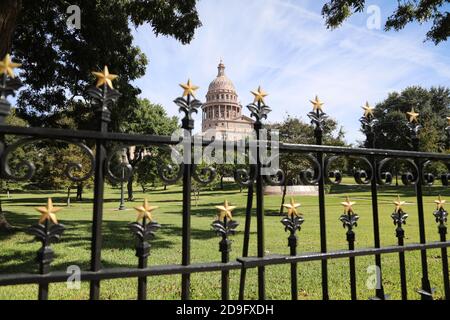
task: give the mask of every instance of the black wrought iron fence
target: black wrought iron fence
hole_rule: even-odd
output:
[[[373,256],[379,271],[380,286],[376,289],[375,299],[385,300],[382,271],[381,254],[398,253],[399,257],[402,299],[407,299],[405,251],[420,251],[421,257],[422,283],[420,292],[422,299],[433,299],[429,277],[427,250],[441,249],[443,281],[446,299],[450,299],[450,293],[447,248],[450,244],[446,237],[447,214],[443,205],[445,201],[439,197],[434,215],[440,236],[440,242],[427,242],[425,231],[425,215],[421,187],[434,183],[435,176],[426,171],[429,163],[436,161],[450,165],[450,155],[445,154],[374,149],[374,128],[377,124],[372,108],[367,105],[361,121],[367,133],[367,148],[322,146],[322,135],[327,117],[318,98],[312,101],[314,108],[308,115],[315,127],[316,146],[280,143],[275,146],[273,153],[291,153],[305,158],[312,166],[301,172],[300,177],[304,183],[318,186],[318,197],[320,252],[298,254],[297,249],[297,233],[306,221],[297,210],[298,204],[293,200],[285,205],[288,214],[281,221],[288,234],[289,255],[266,255],[264,227],[264,184],[282,184],[285,175],[280,169],[263,174],[263,170],[267,165],[258,152],[264,141],[260,137],[263,121],[271,110],[264,102],[265,93],[260,88],[253,92],[255,99],[248,107],[255,120],[256,141],[251,142],[256,149],[256,162],[235,171],[235,181],[248,189],[246,215],[243,228],[244,242],[242,257],[234,261],[229,258],[231,243],[228,236],[236,231],[238,224],[232,217],[233,207],[226,202],[217,208],[220,212],[212,227],[222,239],[219,246],[222,257],[221,262],[191,263],[191,186],[192,178],[206,185],[215,178],[215,169],[207,167],[201,168],[191,161],[192,139],[180,139],[184,145],[183,163],[160,166],[159,172],[162,179],[168,183],[182,182],[182,251],[180,264],[149,266],[147,262],[152,235],[161,227],[151,215],[154,208],[145,201],[139,209],[138,221],[128,226],[138,240],[136,247],[137,268],[103,268],[101,264],[103,210],[105,178],[115,181],[126,181],[133,170],[128,166],[122,166],[122,176],[116,176],[110,166],[113,154],[118,150],[117,146],[136,145],[170,147],[180,142],[166,136],[141,135],[109,132],[110,108],[121,95],[111,84],[115,77],[105,67],[104,71],[95,73],[98,85],[88,88],[87,92],[97,116],[97,131],[70,130],[11,126],[5,124],[5,117],[9,114],[11,106],[7,99],[21,87],[21,82],[10,72],[3,71],[0,87],[1,174],[3,179],[22,181],[31,179],[36,169],[28,158],[11,165],[11,153],[21,146],[44,140],[56,140],[76,145],[88,157],[91,167],[82,173],[81,164],[68,163],[65,172],[69,179],[80,182],[94,176],[94,198],[92,222],[90,269],[81,271],[81,281],[90,281],[90,299],[100,299],[101,280],[123,278],[138,278],[138,299],[147,299],[147,277],[181,274],[181,299],[190,299],[190,274],[220,271],[222,275],[222,299],[229,299],[229,273],[233,270],[240,270],[239,298],[243,300],[247,268],[258,268],[258,299],[266,299],[265,267],[285,263],[291,267],[291,295],[294,300],[298,299],[297,276],[297,264],[309,261],[321,261],[321,286],[323,299],[329,300],[328,261],[332,259],[349,259],[349,279],[352,299],[357,299],[355,259],[362,256]],[[347,231],[348,250],[329,251],[327,245],[325,183],[338,184],[342,181],[342,173],[331,169],[332,163],[341,157],[358,158],[365,168],[353,171],[355,180],[358,184],[370,185],[374,243],[372,248],[354,248],[358,218],[350,198],[343,202],[345,211],[340,219]],[[415,186],[417,200],[420,244],[404,244],[405,231],[402,227],[408,216],[402,209],[403,202],[398,197],[392,217],[397,229],[398,245],[382,247],[380,241],[377,186],[392,182],[392,175],[387,171],[388,163],[395,160],[402,161],[407,169],[402,176],[403,183]],[[43,244],[37,255],[40,273],[0,274],[0,286],[39,284],[38,299],[48,299],[49,283],[66,282],[68,276],[66,271],[50,271],[54,255],[51,244],[63,236],[64,226],[58,222],[55,214],[57,210],[49,199],[46,207],[39,208],[42,219],[28,230]],[[195,88],[189,80],[183,87],[183,95],[175,100],[183,115],[181,126],[184,130],[184,138],[189,138],[194,128],[193,115],[203,104],[194,97]],[[253,197],[256,196],[257,256],[248,257]],[[411,110],[408,123],[414,147],[418,150],[419,134],[418,114]],[[5,135],[23,137],[9,145],[5,144]],[[443,172],[439,178],[444,186],[448,186],[449,173]],[[15,67],[7,56],[3,62],[10,71]],[[95,141],[95,151],[86,144],[86,140]],[[202,141],[204,146],[211,141]]]

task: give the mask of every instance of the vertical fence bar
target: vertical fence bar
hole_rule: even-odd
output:
[[[182,97],[178,98],[174,101],[179,107],[180,111],[184,112],[184,116],[182,120],[182,128],[184,132],[183,147],[184,154],[183,155],[184,160],[183,167],[183,189],[182,212],[182,265],[186,266],[190,264],[191,220],[191,197],[192,163],[192,131],[194,128],[194,120],[191,113],[198,112],[197,109],[201,107],[201,102],[194,97],[194,92],[199,88],[193,85],[189,79],[186,84],[180,84],[184,91]],[[190,273],[182,274],[181,289],[181,300],[190,300]]]
[[[377,159],[374,155],[369,157],[372,168],[371,190],[372,208],[374,243],[374,248],[380,248],[379,214],[378,209],[378,197],[377,186],[378,178],[377,180],[378,166]],[[374,118],[373,109],[368,102],[363,108],[365,112],[363,117],[360,119],[367,138],[366,143],[366,147],[376,149],[376,142],[374,128],[377,124],[378,120]],[[385,298],[382,276],[381,255],[377,254],[375,256],[375,262],[377,269],[377,282],[378,280],[376,291],[376,299],[384,300]]]
[[[268,95],[259,86],[258,90],[250,92],[255,96],[254,102],[246,107],[251,111],[251,116],[254,116],[256,120],[254,124],[254,129],[256,132],[256,205],[257,227],[257,256],[260,258],[264,257],[265,253],[264,216],[264,189],[262,171],[262,163],[260,145],[260,132],[263,127],[262,124],[262,119],[266,119],[268,113],[272,110],[264,103],[264,97]],[[266,297],[265,292],[265,266],[258,266],[258,296],[259,300],[265,300]]]
[[[320,250],[322,254],[327,252],[326,218],[325,193],[325,181],[324,177],[325,173],[324,168],[324,157],[323,152],[319,152],[315,155],[320,166],[320,171],[323,173],[319,176],[318,183],[319,213],[320,233]],[[310,102],[314,105],[314,110],[307,115],[315,126],[314,134],[316,142],[316,145],[323,145],[323,129],[324,123],[328,116],[322,111],[322,103],[317,96],[315,100]],[[322,300],[329,300],[328,279],[328,261],[324,258],[321,262],[322,282]]]
[[[253,191],[254,193],[253,186],[254,182],[252,180],[248,187],[247,197],[246,212],[244,231],[243,247],[242,256],[244,257],[248,257],[249,245],[250,236],[251,218],[251,213],[253,202]],[[244,300],[245,295],[245,291],[246,273],[247,269],[244,267],[242,267],[240,277],[239,296],[239,300]],[[252,172],[250,172],[250,177],[253,177]]]
[[[323,153],[319,152],[317,155],[317,159],[320,165],[321,172],[323,173],[319,179],[318,184],[319,210],[320,232],[320,241],[321,253],[326,253],[327,251],[326,223],[325,195],[324,176],[324,166]],[[328,263],[326,259],[321,261],[322,281],[322,296],[323,300],[329,300],[328,283]],[[322,133],[319,134],[316,129],[316,144],[321,145],[322,143]]]
[[[190,211],[191,205],[191,164],[185,162],[183,166],[183,204],[182,210],[183,214],[182,219],[182,265],[186,266],[190,264],[190,241],[191,231],[190,233],[191,223]],[[190,274],[182,274],[182,286],[181,297],[184,301],[190,299]],[[190,143],[185,143],[184,148],[185,152],[192,147]],[[186,130],[185,135],[190,135],[191,130],[190,132],[189,128],[182,128]],[[188,95],[188,101],[190,98]]]
[[[294,300],[298,300],[298,289],[297,268],[297,263],[291,263],[290,269],[291,273],[291,299]],[[289,236],[288,240],[288,244],[290,248],[290,255],[292,256],[296,256],[297,254],[297,235],[293,234]]]
[[[304,220],[301,214],[297,210],[298,207],[300,207],[300,203],[296,203],[292,197],[289,204],[282,204],[282,208],[283,207],[288,209],[286,217],[281,220],[281,222],[284,226],[286,231],[290,232],[288,239],[288,245],[290,249],[290,256],[297,256],[297,248],[298,240],[296,232],[300,230]],[[298,300],[298,288],[297,263],[291,263],[290,267],[291,275],[291,300]]]
[[[350,276],[351,297],[352,300],[357,300],[356,279],[356,271],[355,260],[354,256],[349,258]],[[355,235],[353,231],[348,231],[347,236],[348,246],[349,250],[354,250],[355,246],[354,248]]]
[[[128,225],[132,232],[133,232],[137,239],[136,250],[136,257],[138,257],[138,268],[143,269],[147,268],[148,260],[151,246],[147,240],[155,236],[155,231],[162,227],[157,222],[153,220],[152,211],[158,208],[157,206],[150,206],[146,198],[143,205],[134,208],[138,212],[137,221]],[[138,300],[147,300],[147,276],[138,277]],[[142,220],[142,223],[138,222]]]
[[[53,250],[49,247],[47,243],[47,238],[42,242],[42,246],[37,255],[37,260],[39,264],[39,273],[43,275],[49,273],[50,267],[50,263],[52,262],[54,255]],[[38,300],[48,300],[48,295],[49,283],[40,283],[38,290]],[[44,226],[46,232],[47,234],[49,223],[47,219]]]
[[[416,189],[418,212],[419,228],[420,244],[426,244],[425,223],[424,218],[423,197],[422,192],[423,176],[422,165],[420,161],[416,160],[416,164],[418,168],[419,176],[418,182],[416,184]],[[422,300],[432,300],[432,292],[431,285],[429,280],[428,273],[427,254],[426,250],[421,250],[422,279],[422,289],[418,292],[422,295]]]
[[[339,220],[343,223],[343,226],[347,228],[346,237],[348,243],[348,247],[350,251],[354,251],[355,234],[353,228],[357,226],[357,222],[360,217],[354,212],[352,206],[356,203],[350,201],[349,197],[347,196],[345,201],[341,203],[344,207],[344,214],[340,216]],[[350,257],[349,260],[350,282],[351,294],[351,299],[356,301],[357,297],[356,278],[356,274],[355,257]]]
[[[216,232],[222,238],[219,244],[219,250],[221,253],[221,263],[229,263],[229,253],[231,250],[231,240],[228,239],[228,236],[235,233],[235,230],[238,225],[238,223],[232,219],[232,210],[236,208],[233,206],[229,206],[227,199],[222,206],[215,206],[219,211],[219,213],[216,220],[212,223],[212,227]],[[221,275],[221,294],[222,300],[229,300],[230,297],[229,292],[229,270],[222,270]]]
[[[104,168],[106,157],[106,149],[103,140],[97,140],[96,143],[95,166],[94,189],[93,219],[92,230],[91,253],[91,271],[98,272],[101,268],[101,258],[102,236],[103,205],[104,189]],[[110,114],[108,110],[103,108],[97,111],[98,117],[98,130],[102,133],[107,132],[108,123],[110,122]],[[92,280],[90,283],[90,300],[98,300],[100,296],[100,280]],[[107,90],[106,83],[103,90]]]
[[[94,185],[93,216],[91,247],[91,263],[90,270],[96,272],[102,268],[101,261],[102,235],[103,206],[104,198],[104,184],[106,157],[106,151],[105,142],[101,140],[96,140],[95,168]],[[98,124],[97,128],[100,133],[104,133],[108,131],[108,125],[111,120],[111,113],[108,108],[120,95],[117,91],[113,89],[112,82],[117,76],[110,74],[106,65],[103,72],[96,72],[92,73],[97,77],[97,86],[88,88],[87,92],[93,99],[97,106],[96,112]],[[100,296],[100,280],[92,280],[90,283],[90,300],[98,300]]]
[[[441,250],[442,266],[443,273],[444,287],[445,298],[446,300],[450,300],[450,291],[449,272],[448,261],[447,248],[442,248]],[[439,228],[440,238],[441,241],[444,242],[446,241],[446,237],[447,229],[445,226]]]
[[[394,203],[396,205],[394,213],[393,212],[391,216],[396,226],[396,236],[398,240],[398,246],[404,246],[404,242],[405,232],[403,226],[406,222],[408,215],[403,211],[402,206],[405,203],[401,201],[399,195]],[[399,266],[400,270],[401,292],[402,300],[407,300],[407,288],[406,273],[405,256],[405,252],[399,252]]]
[[[422,162],[416,159],[415,162],[418,169],[418,173],[419,175],[418,180],[415,186],[418,210],[419,231],[420,241],[421,245],[426,243],[425,223],[424,218],[423,195],[422,191],[423,177],[423,171]],[[428,275],[427,253],[426,250],[421,250],[422,282],[422,286],[419,292],[421,294],[422,300],[432,300],[432,290]],[[418,146],[415,150],[418,151]]]
[[[379,221],[378,204],[377,181],[377,172],[378,170],[376,158],[375,156],[371,156],[369,161],[371,162],[373,170],[371,184],[372,213],[373,217],[374,246],[376,248],[380,248],[380,240]],[[376,291],[376,298],[381,300],[385,300],[385,296],[382,277],[381,255],[377,254],[375,256],[375,262],[377,269],[377,282],[378,280]]]
[[[435,217],[438,224],[438,231],[440,235],[440,242],[446,242],[447,227],[446,224],[448,217],[448,213],[443,206],[446,201],[441,199],[441,196],[438,197],[440,198],[434,202],[437,204],[437,209],[433,214]],[[444,292],[446,300],[450,300],[450,290],[449,273],[448,262],[447,247],[443,247],[441,250],[442,267],[443,277]]]
[[[264,257],[265,253],[264,238],[264,201],[263,186],[262,167],[260,156],[260,131],[262,128],[261,122],[257,121],[255,124],[257,146],[256,150],[257,154],[256,177],[256,205],[257,227],[257,253],[258,257]],[[258,294],[259,300],[265,300],[265,266],[258,266]]]
[[[221,253],[221,262],[224,263],[228,263],[229,261],[229,253],[231,250],[231,241],[227,238],[227,234],[226,233],[222,235],[222,239],[219,245]],[[221,284],[222,282],[221,294],[222,300],[229,300],[229,270],[225,270],[221,272]],[[227,219],[225,216],[224,221],[224,227],[226,231],[227,229]]]
[[[143,235],[144,236],[142,240],[136,248],[136,255],[138,258],[138,268],[142,269],[147,268],[148,261],[148,257],[150,252],[150,247],[149,243],[145,241],[145,232],[147,227],[146,224],[146,217],[144,216],[142,221]],[[147,277],[138,277],[138,300],[147,300]]]
[[[423,161],[417,158],[413,160],[417,170],[418,176],[416,180],[415,187],[418,211],[419,233],[420,241],[421,245],[426,243],[426,239],[424,215],[422,185],[424,184],[423,167]],[[427,253],[426,250],[421,250],[421,264],[422,270],[421,289],[417,291],[421,296],[421,300],[432,300],[432,290],[428,275]],[[409,117],[408,127],[410,131],[412,145],[414,151],[419,152],[419,134],[422,128],[422,127],[418,122],[419,113],[416,113],[413,108],[411,111],[407,113]]]

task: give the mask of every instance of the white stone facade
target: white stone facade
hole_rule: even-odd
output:
[[[218,76],[210,83],[206,98],[206,102],[202,108],[202,135],[207,139],[230,140],[239,140],[253,134],[253,120],[242,114],[242,106],[239,101],[237,93],[232,82],[225,74],[225,67],[221,60],[218,69]]]

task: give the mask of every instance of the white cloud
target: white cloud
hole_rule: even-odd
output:
[[[367,100],[373,104],[385,98],[390,91],[399,90],[410,85],[448,85],[450,81],[450,58],[440,54],[438,49],[422,42],[423,36],[406,32],[385,34],[381,31],[368,30],[365,23],[360,25],[345,24],[342,28],[332,31],[326,30],[319,10],[311,9],[311,1],[289,1],[275,0],[262,2],[258,0],[218,0],[199,2],[199,11],[203,26],[199,29],[190,45],[184,46],[172,39],[163,37],[155,38],[148,27],[139,28],[135,35],[136,42],[148,56],[150,61],[146,76],[136,82],[143,90],[143,96],[165,105],[170,114],[178,114],[172,100],[181,93],[177,84],[184,81],[189,77],[200,86],[199,98],[204,98],[209,83],[215,77],[217,64],[220,58],[224,59],[227,74],[234,82],[243,104],[252,100],[249,91],[261,84],[270,94],[267,100],[273,110],[269,117],[271,121],[281,120],[287,113],[305,118],[310,108],[309,101],[316,93],[326,102],[326,111],[344,126],[349,143],[361,138],[358,120],[361,114],[360,106]],[[200,128],[200,117],[197,117],[197,128]]]

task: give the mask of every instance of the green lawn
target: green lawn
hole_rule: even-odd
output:
[[[102,260],[105,267],[124,267],[137,265],[134,249],[134,239],[126,225],[137,217],[132,207],[139,205],[144,197],[148,197],[150,203],[160,207],[153,215],[162,226],[152,244],[152,253],[149,259],[149,265],[176,264],[181,262],[181,190],[180,186],[173,186],[164,191],[136,192],[136,202],[126,204],[129,210],[117,211],[119,193],[118,189],[108,189],[105,196],[104,211]],[[92,214],[92,190],[86,190],[84,203],[74,203],[69,207],[65,206],[65,194],[61,192],[12,193],[10,199],[3,199],[3,206],[10,223],[21,229],[37,222],[39,215],[33,208],[45,204],[47,195],[53,197],[55,205],[65,207],[58,214],[58,218],[67,228],[61,242],[53,245],[57,256],[52,265],[54,270],[65,270],[70,265],[77,265],[88,270],[90,254],[90,233]],[[219,261],[218,238],[210,228],[215,213],[214,206],[226,199],[237,207],[233,217],[242,224],[238,227],[239,232],[233,239],[232,260],[241,255],[246,194],[230,187],[224,191],[202,191],[198,205],[192,207],[192,262]],[[342,212],[341,202],[347,193],[357,204],[353,207],[360,216],[360,221],[356,231],[356,247],[373,247],[373,239],[370,192],[367,186],[333,186],[327,197],[327,233],[329,250],[347,249],[345,230],[338,219]],[[390,217],[394,207],[392,203],[397,193],[410,204],[404,208],[410,215],[406,227],[406,243],[415,243],[419,240],[416,202],[412,187],[384,187],[379,192],[381,238],[382,245],[396,245],[395,228]],[[41,245],[22,231],[0,235],[0,273],[36,272],[35,252]],[[318,198],[313,196],[295,197],[302,204],[301,211],[304,215],[305,222],[299,235],[299,252],[316,252],[320,249]],[[279,210],[280,196],[265,196],[266,215],[265,221],[267,254],[288,253],[287,236],[280,222],[280,217],[272,214]],[[321,299],[321,279],[320,262],[299,263],[299,295],[301,299]],[[329,286],[331,299],[350,299],[348,259],[329,261]],[[267,298],[272,299],[290,299],[289,265],[267,267]],[[220,273],[192,274],[192,299],[220,299]],[[180,276],[149,277],[148,297],[152,299],[180,299]],[[136,299],[137,279],[104,280],[101,285],[101,299]],[[400,299],[398,254],[389,254],[382,257],[385,292],[393,299]],[[439,237],[432,213],[435,207],[433,202],[438,194],[450,198],[450,192],[440,187],[424,188],[427,241],[437,241]],[[409,299],[421,298],[415,291],[420,285],[421,272],[419,252],[408,252],[406,256]],[[428,255],[430,279],[436,290],[435,298],[441,298],[443,293],[440,250],[429,250]],[[68,290],[65,284],[50,284],[50,299],[87,299],[89,294],[89,283],[83,283],[80,290]],[[363,300],[373,296],[374,291],[366,288],[367,267],[374,264],[374,257],[358,257],[357,262],[358,297]],[[35,299],[37,295],[37,285],[0,287],[0,299]],[[249,269],[245,298],[257,299],[256,269]],[[231,295],[233,299],[237,298],[240,271],[232,271],[231,276]],[[256,220],[252,219],[251,256],[256,254]]]

